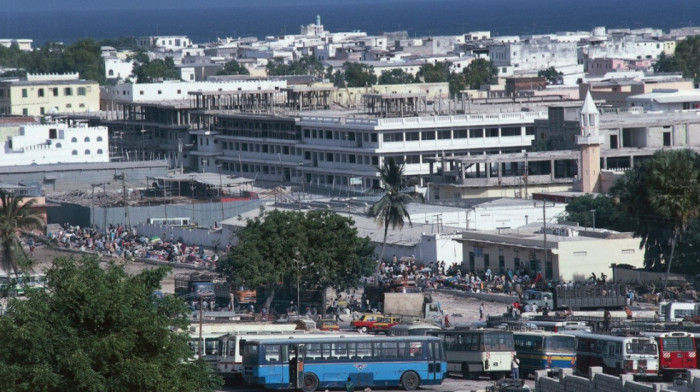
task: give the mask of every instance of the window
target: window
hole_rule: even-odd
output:
[[[57,88],[51,88],[53,96],[55,97],[59,96],[59,89]]]
[[[98,155],[102,155],[103,154],[103,150],[102,149],[98,149],[97,152]]]
[[[43,115],[45,114],[45,109],[44,107],[40,107],[40,114]]]
[[[62,144],[60,143],[56,143],[56,148],[61,148],[62,146]]]
[[[482,138],[483,136],[483,129],[470,129],[469,132],[469,138]]]
[[[24,98],[28,97],[28,92],[26,88],[25,88],[23,89],[22,90],[22,97]]]
[[[22,111],[23,115],[26,116],[28,115],[28,108],[23,108]]]
[[[84,142],[90,142],[90,138],[89,137],[85,137],[84,140]]]
[[[71,87],[68,87],[64,88],[64,95],[67,96],[72,96],[73,94],[72,88]]]
[[[89,149],[86,149],[85,151],[85,155],[90,155],[91,153]]]
[[[77,150],[72,150],[72,155],[78,155],[78,154]]]
[[[78,138],[75,137],[71,138],[71,142],[74,143],[78,142],[77,141],[77,139]]]
[[[86,94],[86,88],[84,87],[79,87],[77,90],[77,94],[80,96],[85,96]]]
[[[43,88],[39,88],[37,92],[38,96],[39,97],[43,97],[45,96],[44,91],[44,89]]]
[[[622,254],[634,254],[635,252],[635,250],[633,249],[623,249],[622,252]]]

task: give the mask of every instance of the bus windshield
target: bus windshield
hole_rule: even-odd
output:
[[[568,336],[548,336],[545,340],[545,349],[548,351],[564,351],[569,352],[575,350],[575,338]]]
[[[639,341],[637,342],[633,342],[627,343],[626,348],[628,354],[649,354],[653,355],[657,353],[656,350],[656,345],[648,342]]]
[[[693,346],[693,338],[687,337],[680,338],[662,338],[662,342],[664,351],[684,351],[693,352],[696,350]]]
[[[510,333],[502,332],[503,333],[498,332],[494,333],[486,333],[484,336],[484,351],[510,351],[514,350],[513,334]]]

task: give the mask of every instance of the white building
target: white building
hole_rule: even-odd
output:
[[[10,48],[15,43],[21,51],[32,51],[32,47],[33,39],[0,39],[0,45]]]
[[[700,90],[659,89],[655,89],[650,93],[642,94],[630,96],[626,98],[627,107],[643,107],[645,111],[655,111],[672,112],[686,110],[700,110]]]
[[[0,166],[38,165],[64,163],[100,163],[109,162],[108,130],[105,126],[90,127],[85,123],[52,123],[54,124],[28,125],[20,127],[19,134],[9,137],[2,142],[3,146],[0,152]]]
[[[503,198],[478,204],[466,210],[467,216],[466,228],[470,230],[492,231],[503,230],[524,226],[532,223],[541,222],[546,216],[547,224],[557,222],[559,217],[565,212],[566,204],[560,203],[552,205],[548,203],[543,212],[542,202],[525,199],[511,198]]]
[[[189,100],[189,92],[241,91],[246,90],[277,90],[287,87],[286,81],[250,80],[232,80],[230,81],[206,82],[193,82],[167,81],[160,83],[130,83],[101,87],[100,92],[102,107],[109,106],[109,102],[151,102],[166,101]]]
[[[192,45],[191,40],[186,36],[146,36],[137,38],[137,45],[146,48],[161,49],[167,51],[172,51],[184,49]]]
[[[622,233],[599,229],[595,230],[563,225],[547,225],[546,236],[541,224],[531,224],[516,229],[485,232],[467,231],[463,233],[463,238],[458,240],[463,246],[463,270],[470,272],[485,271],[489,268],[496,273],[504,273],[508,270],[526,272],[533,278],[539,271],[547,280],[580,281],[586,280],[593,271],[597,275],[604,273],[608,276],[612,276],[611,264],[626,264],[642,268],[644,263],[644,251],[639,248],[639,238],[633,237],[631,233]]]

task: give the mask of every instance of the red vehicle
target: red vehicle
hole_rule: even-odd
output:
[[[367,332],[378,320],[380,318],[385,317],[381,314],[364,314],[360,319],[351,321],[351,325],[352,327],[361,331],[362,332]]]
[[[670,378],[679,373],[684,373],[688,369],[693,369],[697,368],[697,359],[696,342],[693,334],[686,332],[641,332],[642,335],[647,336],[654,337],[658,343],[659,353],[659,375]]]
[[[377,334],[382,333],[387,335],[390,328],[394,326],[399,324],[399,320],[394,317],[386,316],[388,317],[380,317],[373,325],[369,327],[369,332]]]

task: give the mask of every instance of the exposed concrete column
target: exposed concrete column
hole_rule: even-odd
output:
[[[608,168],[608,164],[607,157],[603,157],[603,169],[607,169]]]
[[[550,162],[550,180],[552,180],[552,182],[555,178],[555,170],[554,159],[551,159]]]
[[[498,165],[497,167],[498,183],[500,184],[502,180],[502,171],[503,163],[499,162],[496,164]]]
[[[486,176],[487,180],[489,180],[491,176],[491,171],[492,165],[491,167],[491,162],[485,162],[485,168]]]
[[[465,182],[466,174],[465,164],[463,161],[460,166],[460,170],[462,182],[463,183]]]
[[[632,155],[630,155],[630,168],[633,169],[634,167],[634,156]]]

